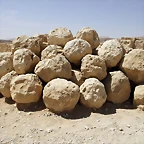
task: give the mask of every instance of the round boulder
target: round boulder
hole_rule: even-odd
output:
[[[107,100],[112,102],[115,103],[122,103],[129,99],[131,90],[129,79],[127,78],[123,72],[119,71],[116,71],[108,73],[107,77],[106,78],[103,83],[104,83],[108,98],[107,96]]]
[[[120,64],[120,69],[127,75],[130,80],[137,84],[139,83],[143,83],[144,81],[144,50],[138,49],[133,49],[132,51],[125,55],[123,59]]]
[[[53,80],[48,83],[47,84],[44,88],[43,93],[43,100],[47,108],[48,108],[52,111],[58,113],[66,111],[70,111],[74,108],[78,101],[80,96],[80,90],[78,86],[72,82],[64,79],[63,79],[58,78]]]
[[[86,79],[84,83],[80,86],[80,102],[87,107],[92,108],[99,108],[106,102],[107,96],[104,86],[98,79],[94,78],[88,78],[90,79]]]
[[[64,48],[64,54],[69,61],[74,64],[79,65],[81,61],[81,60],[84,56],[88,54],[92,54],[92,50],[90,45],[87,41],[80,39],[76,39],[72,40],[66,43],[65,47]]]
[[[144,85],[140,85],[135,87],[134,96],[133,103],[135,106],[144,105]]]
[[[71,81],[78,85],[79,86],[81,86],[85,80],[85,79],[80,71],[76,70],[72,70],[72,74]]]
[[[71,77],[71,66],[67,59],[62,55],[60,54],[55,57],[51,59],[45,59],[39,62],[36,66],[34,71],[36,74],[37,75],[45,82],[49,82],[51,80],[55,78],[61,78],[70,79]]]
[[[6,74],[13,70],[13,56],[11,52],[0,52],[0,78]]]
[[[30,103],[37,102],[40,98],[42,94],[42,88],[43,90],[42,83],[39,79],[35,74],[26,74],[24,75],[20,75],[12,79],[11,83],[10,84],[10,91],[12,99],[17,103],[23,103],[21,104]]]
[[[17,76],[19,75],[14,71],[12,71],[8,73],[2,77],[1,76],[0,83],[0,92],[4,97],[9,98],[11,97],[10,90],[10,84],[11,80]]]
[[[98,54],[98,55],[104,59],[107,65],[107,67],[115,67],[119,62],[122,58],[124,53],[123,54],[123,49],[119,41],[115,39],[111,39],[113,40],[108,40],[103,43],[101,47],[100,49],[99,47]]]
[[[23,37],[18,37],[17,40],[19,42],[13,42],[12,48],[12,52],[13,54],[16,50],[25,48],[30,50],[36,54],[36,55],[40,55],[40,49],[39,38],[37,37],[33,37],[21,36]]]
[[[50,45],[48,46],[42,51],[41,56],[41,60],[46,59],[50,59],[56,56],[60,53],[62,53],[62,47],[55,45]]]
[[[40,58],[31,51],[28,49],[20,49],[16,51],[15,52],[13,58],[13,66],[15,71],[19,74],[24,74],[30,72],[32,72],[35,66],[40,60]]]
[[[90,44],[92,49],[94,49],[98,47],[100,43],[100,40],[98,34],[95,30],[90,28],[91,27],[87,27],[83,28],[77,32],[76,37],[76,38],[85,40]]]
[[[66,28],[59,27],[61,28],[57,28],[51,31],[50,32],[48,35],[48,44],[53,45],[58,45],[62,47],[64,47],[67,42],[73,39],[73,35],[72,35],[71,31]]]
[[[81,71],[84,77],[87,78],[94,77],[100,80],[104,79],[106,77],[107,73],[107,69],[105,61],[100,57],[96,55],[91,55],[90,54],[86,55],[85,57],[83,57],[81,65]]]

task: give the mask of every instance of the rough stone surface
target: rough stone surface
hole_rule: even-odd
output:
[[[64,54],[69,61],[74,64],[79,65],[81,60],[84,56],[88,54],[92,54],[92,50],[90,45],[87,41],[80,39],[75,39],[73,40],[72,40],[66,43],[65,47],[64,48]]]
[[[90,54],[86,55],[85,57],[83,57],[81,65],[81,71],[84,77],[87,78],[94,77],[100,80],[104,79],[106,77],[107,73],[107,69],[105,61],[100,57],[96,55],[91,55]]]
[[[49,35],[45,34],[38,34],[33,37],[35,37],[39,39],[40,51],[44,50],[47,46],[47,36]]]
[[[12,71],[3,76],[0,80],[0,93],[5,97],[10,98],[11,97],[10,90],[10,84],[11,80],[17,76],[18,76],[16,72],[14,71]]]
[[[108,75],[104,81],[104,83],[107,95],[107,100],[112,102],[115,103],[122,103],[129,99],[131,90],[130,85],[129,79],[127,78],[123,72],[119,71],[116,71],[108,73]]]
[[[50,45],[48,46],[42,51],[41,56],[41,60],[46,59],[50,59],[56,56],[60,53],[62,53],[62,47],[55,45]]]
[[[144,40],[140,39],[136,39],[135,42],[135,49],[143,49],[144,51]]]
[[[115,39],[111,39],[113,40],[108,40],[104,42],[100,49],[98,51],[98,55],[104,59],[107,65],[107,67],[115,67],[119,62],[122,58],[124,53],[123,54],[123,49],[119,41]]]
[[[39,38],[35,37],[31,37],[23,36],[21,37],[19,37],[15,40],[19,41],[17,42],[16,43],[14,39],[12,47],[12,52],[13,54],[16,50],[25,48],[30,50],[36,54],[37,55],[41,54],[40,53],[40,49]]]
[[[64,47],[65,44],[69,41],[73,39],[73,35],[72,35],[71,31],[66,28],[59,27],[61,28],[57,28],[51,31],[50,32],[48,35],[48,44],[53,45],[58,45]]]
[[[69,111],[73,109],[77,103],[79,99],[80,95],[80,90],[78,86],[72,82],[64,79],[63,79],[58,78],[53,80],[48,83],[47,84],[44,88],[43,93],[43,100],[47,108],[51,109],[50,110],[58,113],[66,111]]]
[[[123,59],[120,64],[120,69],[127,75],[129,79],[136,83],[140,83],[144,82],[144,50],[138,49],[133,49],[132,51],[125,55]]]
[[[0,52],[0,78],[9,72],[13,70],[13,56],[11,52]]]
[[[16,38],[12,41],[13,46],[16,47],[25,47],[26,41],[29,37],[25,35],[21,35],[23,36],[20,36]]]
[[[82,74],[79,70],[72,70],[72,74],[71,81],[73,82],[79,86],[81,86],[85,80],[85,79]]]
[[[33,53],[33,52],[28,49],[20,49],[16,51],[15,52],[13,58],[13,66],[15,70],[18,74],[24,74],[30,72],[32,72],[35,66],[40,60],[40,58]]]
[[[38,77],[34,74],[26,74],[24,75],[20,75],[16,77],[13,79],[12,80],[10,84],[10,88],[11,96],[14,101],[18,103],[31,103],[36,102],[40,99],[42,92],[42,84]]]
[[[45,59],[39,62],[36,66],[34,71],[43,81],[48,82],[53,79],[56,78],[63,78],[70,79],[71,77],[71,66],[67,59],[62,55],[60,54],[55,57],[51,59]]]
[[[91,108],[99,108],[106,102],[107,96],[104,86],[98,79],[94,78],[88,78],[90,79],[86,79],[84,83],[80,86],[80,102],[84,105]]]
[[[120,42],[123,48],[124,52],[124,53],[128,53],[133,49],[134,49],[135,38],[126,37],[122,37],[120,40]]]
[[[140,85],[135,87],[134,96],[133,103],[135,106],[144,105],[144,85]]]
[[[89,42],[90,46],[91,44],[92,49],[97,48],[99,46],[100,42],[100,40],[98,34],[95,30],[90,28],[91,27],[86,27],[84,28],[83,28],[77,32],[76,37],[77,38],[85,40],[88,42]]]

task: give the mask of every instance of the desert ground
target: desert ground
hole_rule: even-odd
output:
[[[58,115],[52,113],[48,111],[43,104],[41,99],[36,107],[35,104],[28,106],[24,109],[23,107],[17,106],[12,100],[6,100],[3,96],[0,99],[0,143],[3,144],[62,144],[125,144],[123,143],[132,144],[143,144],[144,140],[144,122],[143,118],[144,116],[144,112],[138,109],[134,108],[130,100],[122,104],[115,105],[109,102],[105,103],[103,107],[99,109],[92,110],[82,106],[82,105],[78,104],[74,110],[70,113],[65,113]]]

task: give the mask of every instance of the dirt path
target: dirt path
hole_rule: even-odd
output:
[[[43,104],[40,101],[39,107],[29,108],[29,111],[25,112],[26,111],[19,111],[14,103],[10,104],[5,103],[5,99],[0,97],[0,144],[125,144],[123,143],[130,144],[144,144],[144,112],[133,108],[129,101],[122,105],[114,105],[110,103],[106,103],[100,110],[96,111],[85,108],[79,105],[76,108],[72,113],[59,115],[55,115],[44,108]]]

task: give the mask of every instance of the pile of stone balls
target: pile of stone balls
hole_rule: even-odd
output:
[[[144,105],[144,50],[138,47],[135,49],[124,43],[127,39],[118,40],[114,39],[108,40],[101,44],[98,34],[95,30],[88,27],[80,29],[74,37],[71,31],[65,28],[60,27],[49,32],[49,34],[42,34],[31,37],[21,36],[13,40],[11,47],[11,52],[0,52],[0,92],[4,97],[13,99],[18,104],[37,103],[42,96],[45,105],[49,110],[58,113],[66,111],[71,111],[77,105],[78,101],[85,106],[91,108],[100,108],[107,101],[117,104],[122,103],[128,100],[132,92],[134,91],[133,103],[135,106]],[[132,90],[131,84],[136,85]],[[125,51],[129,47],[130,50]]]

